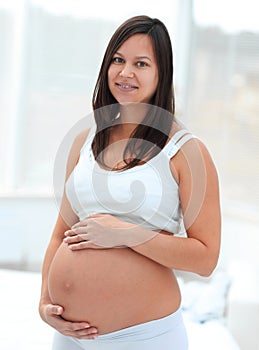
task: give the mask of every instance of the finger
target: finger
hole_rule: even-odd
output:
[[[76,235],[71,237],[67,237],[63,239],[64,242],[68,244],[79,243],[86,240],[86,237],[84,236],[88,236],[86,234],[82,234],[80,235]]]
[[[74,336],[72,337],[82,338],[97,335],[98,331],[96,327],[93,327],[91,326],[87,323],[79,322],[81,323],[67,322],[66,321],[64,329],[62,333],[68,336]]]
[[[82,226],[86,226],[87,224],[88,219],[84,219],[86,220],[83,220],[75,224],[70,228],[72,229],[77,228]]]
[[[75,332],[79,335],[84,335],[82,336],[87,335],[94,334],[98,333],[98,331],[96,327],[88,326],[90,327],[88,327],[81,329],[75,330]]]
[[[87,231],[87,227],[85,226],[81,226],[83,227],[79,227],[72,229],[74,230],[69,230],[64,232],[64,234],[66,237],[70,236],[68,237],[73,237],[79,234],[83,234],[87,232],[86,229]]]
[[[95,327],[91,327],[89,323],[87,322],[67,322],[66,320],[66,326],[69,331],[72,331],[76,332],[77,331],[81,331],[92,328],[96,329]]]
[[[87,231],[87,226],[83,226],[81,227],[80,227],[73,229],[73,233],[74,232],[77,234],[85,234]]]
[[[48,306],[47,304],[46,311],[47,315],[61,315],[63,312],[63,307],[62,307],[59,305],[55,305],[49,304]]]
[[[98,332],[97,328],[91,327],[90,328],[83,330],[76,331],[76,335],[74,336],[78,337],[83,338],[88,338],[90,336],[97,336]]]
[[[76,232],[72,230],[68,230],[64,232],[64,235],[67,236],[75,236],[76,234]]]
[[[89,248],[100,249],[101,247],[96,245],[90,241],[82,241],[82,242],[74,244],[71,244],[67,247],[70,249],[74,251],[76,250],[89,249]]]
[[[98,332],[93,332],[92,334],[92,332],[88,334],[86,334],[82,332],[79,333],[75,332],[63,332],[61,333],[65,335],[66,336],[70,336],[74,338],[83,339],[94,339],[98,336]]]
[[[71,229],[78,227],[81,225],[82,225],[83,222],[79,222],[77,223],[72,226],[71,225]]]

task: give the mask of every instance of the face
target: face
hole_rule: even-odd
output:
[[[120,104],[129,103],[149,103],[156,90],[158,82],[158,70],[151,40],[149,36],[144,34],[135,34],[124,42],[114,55],[108,71],[108,82],[109,88],[113,96]]]

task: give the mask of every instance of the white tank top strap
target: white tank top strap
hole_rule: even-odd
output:
[[[186,142],[195,137],[194,135],[190,133],[187,129],[181,129],[175,133],[169,141],[164,148],[164,150],[169,158],[172,158]]]
[[[82,147],[80,151],[80,155],[85,149],[86,147],[90,142],[90,147],[88,147],[89,153],[91,150],[91,146],[93,139],[95,135],[96,127],[94,126],[92,127],[91,127],[88,134]]]

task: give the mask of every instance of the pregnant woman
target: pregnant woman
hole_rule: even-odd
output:
[[[66,181],[60,212],[45,256],[42,272],[42,291],[39,309],[42,319],[57,330],[53,342],[53,350],[93,350],[146,350],[188,350],[188,341],[180,311],[181,295],[173,269],[189,271],[206,276],[210,275],[217,263],[220,244],[220,210],[217,172],[205,145],[177,122],[174,116],[173,67],[172,49],[167,29],[161,21],[144,16],[138,16],[129,19],[116,30],[107,47],[94,92],[93,103],[95,126],[79,134],[74,141],[68,158]]]

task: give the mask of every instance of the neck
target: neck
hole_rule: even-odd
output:
[[[129,138],[130,136],[137,127],[140,124],[134,123],[126,122],[128,123],[123,122],[125,123],[118,124],[116,127],[116,134],[121,136],[119,137],[123,139],[125,138]]]
[[[148,108],[148,104],[140,103],[129,103],[121,105],[120,110],[121,123],[123,123],[128,124],[126,123],[135,124],[140,124],[141,122],[144,118],[147,112]]]

